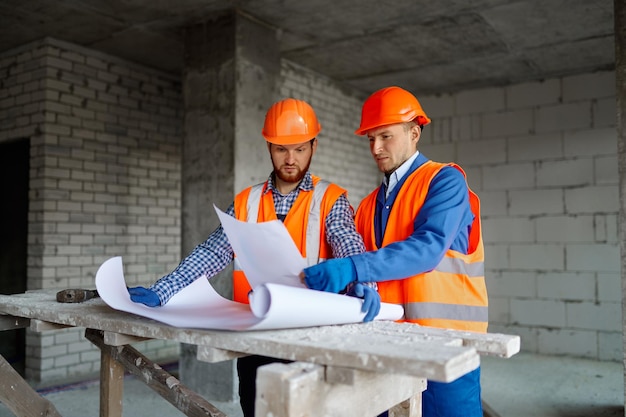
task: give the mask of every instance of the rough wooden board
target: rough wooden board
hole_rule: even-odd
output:
[[[129,344],[132,344],[148,340],[150,340],[149,338],[127,335],[119,333],[115,333],[106,331],[108,332],[104,332],[104,344],[112,346],[121,346]]]
[[[218,349],[206,346],[198,346],[196,356],[198,360],[210,363],[216,363],[231,360],[248,355],[244,353],[236,352],[228,350]]]
[[[43,416],[50,417],[62,417],[52,403],[39,395],[36,391],[32,389],[2,356],[0,354],[0,401],[8,407],[16,416],[23,417],[39,417]]]
[[[37,332],[41,332],[57,330],[63,329],[71,327],[71,326],[44,321],[41,320],[31,319],[30,330]]]
[[[259,354],[283,359],[381,372],[416,376],[444,382],[453,380],[479,366],[478,347],[487,353],[505,356],[511,356],[511,340],[518,336],[498,336],[421,327],[413,324],[376,321],[367,323],[292,329],[240,332],[176,328],[153,320],[112,309],[99,298],[73,304],[56,302],[56,290],[39,290],[8,296],[0,296],[0,312],[22,317],[38,319],[60,324],[97,329],[134,336],[175,341],[248,354]]]
[[[422,326],[413,326],[406,328],[403,323],[389,322],[381,322],[381,324],[376,330],[382,334],[387,334],[392,337],[402,337],[407,334],[416,335],[422,335],[429,338],[460,338],[463,342],[463,346],[470,346],[475,348],[479,354],[508,358],[520,352],[521,337],[517,335],[513,335],[497,333],[478,333],[474,332],[435,328]],[[404,329],[399,329],[399,325],[403,325]]]

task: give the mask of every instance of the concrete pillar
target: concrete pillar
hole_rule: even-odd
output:
[[[220,224],[212,204],[225,211],[235,194],[250,185],[263,181],[271,171],[271,163],[261,131],[265,114],[270,105],[279,98],[280,56],[276,30],[231,11],[211,17],[199,24],[185,28],[185,65],[182,76],[185,111],[182,171],[182,253],[185,257]],[[211,364],[196,361],[196,347],[182,345],[179,376],[184,383],[210,400],[228,401],[237,400],[237,383],[235,361]],[[210,280],[220,294],[228,298],[232,297],[232,266]]]
[[[621,269],[622,287],[623,327],[624,374],[625,386],[626,388],[626,3],[622,0],[614,0],[615,36],[615,58],[617,117],[618,161],[619,178],[620,214]],[[626,409],[626,399],[625,401],[625,411]]]

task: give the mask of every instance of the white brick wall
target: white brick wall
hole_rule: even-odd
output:
[[[609,71],[497,88],[491,88],[435,97],[420,97],[423,107],[434,120],[435,127],[447,124],[458,127],[450,132],[450,137],[441,137],[440,132],[424,135],[420,149],[433,159],[457,161],[467,170],[469,182],[481,198],[486,249],[487,280],[490,297],[490,330],[521,334],[523,350],[549,354],[567,354],[603,360],[622,361],[620,259],[618,234],[618,192],[616,111],[614,72]]]
[[[147,283],[175,266],[179,259],[180,235],[180,150],[182,110],[179,80],[175,78],[70,44],[48,39],[2,54],[0,58],[0,71],[4,79],[0,93],[0,141],[31,137],[31,151],[28,268],[28,289],[82,287],[92,289],[97,268],[107,257],[123,255],[129,284]],[[96,371],[99,366],[98,350],[83,338],[82,328],[28,335],[27,377],[35,382],[69,378]],[[148,346],[148,354],[175,354],[177,347],[164,347],[162,341]]]

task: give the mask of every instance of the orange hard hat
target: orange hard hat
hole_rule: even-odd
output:
[[[272,105],[266,114],[265,121],[262,133],[267,142],[282,145],[288,145],[302,143],[310,140],[316,137],[321,130],[321,126],[313,109],[309,104],[304,101],[291,98],[288,98],[277,102]]]
[[[425,113],[416,97],[408,91],[396,86],[391,86],[379,90],[370,95],[364,103],[362,109],[361,123],[359,128],[354,132],[358,135],[363,135],[368,131],[375,128],[386,125],[414,121],[421,126],[427,125],[431,121]]]

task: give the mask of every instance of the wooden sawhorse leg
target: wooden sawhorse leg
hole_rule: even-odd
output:
[[[100,349],[102,357],[101,364],[101,383],[100,392],[101,398],[100,417],[122,417],[122,392],[124,371],[126,370],[143,382],[187,416],[192,417],[227,417],[226,415],[201,396],[184,385],[176,378],[148,359],[129,345],[112,346],[104,343],[104,332],[91,329],[87,329],[84,336]]]
[[[19,417],[38,417],[42,416],[53,417],[62,417],[52,403],[38,394],[5,359],[0,354],[0,401],[7,406],[10,411]]]
[[[122,417],[122,405],[125,367],[113,357],[109,348],[101,349],[100,382],[100,417]]]

